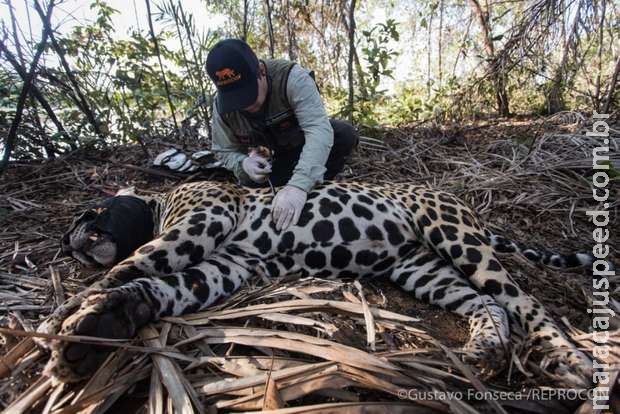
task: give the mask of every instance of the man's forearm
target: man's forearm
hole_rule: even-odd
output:
[[[333,142],[333,131],[329,123],[326,125],[319,124],[308,129],[309,134],[307,134],[306,141],[299,159],[289,183],[304,190],[304,191],[309,192],[317,182],[321,182],[325,173],[326,169],[325,165],[329,155]]]
[[[243,160],[248,156],[245,154],[236,150],[228,149],[230,150],[219,150],[214,147],[213,149],[218,155],[223,164],[224,168],[232,171],[237,178],[241,178],[244,173],[242,168],[242,164]]]

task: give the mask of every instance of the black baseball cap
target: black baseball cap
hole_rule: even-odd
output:
[[[258,94],[258,83],[259,63],[258,58],[247,43],[238,39],[226,39],[217,43],[210,51],[207,57],[207,73],[218,89],[217,99],[218,110],[223,114],[240,110],[251,105],[256,101]]]

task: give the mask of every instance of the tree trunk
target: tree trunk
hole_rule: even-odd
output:
[[[581,2],[579,2],[568,36],[565,40],[563,47],[562,57],[553,77],[551,86],[545,95],[547,112],[551,114],[564,110],[565,106],[564,95],[564,91],[566,75],[566,71],[570,49],[577,34],[578,25],[580,18]]]
[[[355,49],[355,43],[354,41],[356,25],[355,27],[354,13],[356,4],[356,0],[351,0],[349,7],[348,16],[349,30],[348,34],[349,40],[348,72],[348,85],[349,89],[348,94],[348,115],[349,121],[353,121],[353,111],[354,91],[353,68],[353,60]]]
[[[367,86],[366,86],[363,68],[360,61],[356,48],[354,46],[353,51],[353,58],[355,70],[359,84],[358,92],[363,100],[367,100],[368,96]],[[342,23],[345,29],[346,33],[350,33],[350,26],[348,20],[348,16],[343,13],[341,16]],[[352,78],[349,75],[348,79]]]
[[[506,88],[506,80],[502,74],[497,73],[494,75],[495,79],[496,99],[498,110],[499,116],[506,117],[510,116],[509,103],[509,97]]]
[[[272,12],[270,2],[270,0],[265,0],[266,10],[267,24],[269,40],[269,44],[270,58],[274,58],[275,53],[273,25],[272,24],[272,15],[271,17]]]
[[[296,61],[297,57],[296,52],[296,44],[295,31],[294,20],[290,14],[290,1],[286,0],[286,26],[288,42],[288,50],[289,60]]]
[[[506,88],[506,79],[502,68],[495,64],[495,51],[492,36],[492,32],[489,23],[490,17],[488,11],[484,11],[477,0],[468,0],[471,6],[478,18],[483,38],[484,47],[486,52],[489,63],[489,73],[492,79],[492,83],[495,90],[496,102],[498,114],[505,117],[510,116],[509,105],[509,97]]]
[[[243,0],[243,16],[242,35],[242,39],[243,41],[247,41],[248,29],[248,0]]]
[[[444,29],[443,25],[444,9],[444,1],[440,0],[439,7],[440,16],[439,17],[438,45],[438,77],[439,89],[442,85],[443,75],[442,59],[443,39],[443,33]]]
[[[427,99],[430,99],[431,95],[431,72],[432,50],[432,24],[434,12],[431,11],[428,22],[427,33],[427,81],[426,83],[427,87]]]
[[[30,107],[32,111],[31,116],[32,123],[35,125],[41,136],[41,146],[45,149],[46,157],[50,159],[55,159],[56,155],[56,151],[51,141],[49,136],[46,132],[39,115],[39,112],[34,100],[31,95],[30,99]],[[34,87],[34,85],[31,86]]]
[[[599,36],[598,61],[598,69],[595,83],[594,104],[597,109],[600,109],[601,99],[601,78],[603,69],[602,64],[602,58],[604,43],[603,44],[604,36],[604,29],[606,9],[606,0],[601,0],[601,14],[599,28]]]

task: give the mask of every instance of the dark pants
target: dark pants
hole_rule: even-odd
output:
[[[324,179],[329,180],[333,179],[337,174],[343,170],[346,159],[358,144],[359,140],[359,135],[355,128],[349,123],[345,121],[335,120],[329,120],[334,132],[334,141],[327,161],[325,166],[327,170],[324,175]],[[275,186],[281,186],[287,184],[291,177],[294,169],[297,164],[303,148],[303,144],[292,149],[273,149],[272,173],[270,175],[271,183]]]

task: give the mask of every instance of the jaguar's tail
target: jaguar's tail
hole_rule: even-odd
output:
[[[503,255],[515,254],[520,256],[533,263],[542,265],[554,269],[569,269],[590,268],[596,259],[592,254],[588,252],[563,254],[530,247],[518,242],[513,241],[501,236],[492,234],[490,238],[492,246],[498,254]],[[615,270],[615,266],[612,261],[608,261],[609,270]]]

